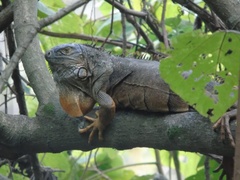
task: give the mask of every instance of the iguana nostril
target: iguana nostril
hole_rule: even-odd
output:
[[[45,55],[45,57],[50,57],[52,53],[50,52],[52,51],[48,51]]]

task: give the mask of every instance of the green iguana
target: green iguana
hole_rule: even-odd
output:
[[[96,113],[97,119],[85,116],[87,120],[92,121],[92,124],[83,129],[78,130],[82,133],[92,129],[89,138],[89,142],[91,142],[96,131],[98,131],[99,139],[103,140],[103,131],[107,125],[111,122],[114,116],[116,107],[119,108],[128,108],[156,112],[185,112],[189,110],[189,106],[177,95],[170,90],[169,85],[165,83],[159,74],[159,62],[155,61],[149,61],[137,59],[116,57],[96,48],[85,45],[77,44],[64,44],[55,47],[46,53],[45,57],[48,62],[54,78],[59,89],[60,103],[62,107],[70,116],[79,117],[84,115],[91,111],[96,102],[99,104],[100,108]]]

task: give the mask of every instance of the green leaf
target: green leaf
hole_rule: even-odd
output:
[[[41,0],[41,2],[45,4],[45,5],[54,9],[57,10],[64,7],[65,6],[66,6],[63,2],[62,0],[56,0],[52,1],[46,0]]]
[[[26,103],[27,105],[28,113],[29,117],[34,117],[36,113],[38,106],[38,101],[36,97],[29,96],[25,96]]]
[[[43,166],[49,166],[53,169],[64,170],[64,172],[55,172],[54,174],[59,177],[57,178],[64,179],[69,179],[65,176],[68,175],[71,170],[72,166],[71,162],[70,164],[69,156],[66,151],[61,153],[56,154],[48,153],[42,153],[38,155],[39,159],[42,159],[42,162]]]
[[[205,179],[206,175],[205,174],[206,169],[205,169],[204,165],[206,157],[207,156],[202,156],[201,160],[200,160],[198,165],[196,169],[196,172],[190,176],[186,177],[186,179],[184,180],[200,180]],[[210,179],[213,180],[218,180],[222,172],[220,171],[216,173],[211,172],[219,166],[219,165],[215,160],[211,159],[209,159],[209,170],[208,168]],[[191,167],[190,165],[189,167]]]
[[[239,57],[239,41],[240,37],[238,32],[232,31],[223,31],[205,35],[197,31],[183,34],[172,40],[174,49],[171,53],[171,56],[165,60],[161,61],[160,71],[162,78],[169,84],[171,89],[204,116],[210,117],[211,121],[215,121],[223,115],[227,110],[231,106],[237,101],[237,92],[238,74],[240,62]]]
[[[154,176],[155,175],[146,175],[142,176],[136,176],[130,179],[133,180],[144,180],[155,179]],[[158,179],[157,177],[156,179]],[[160,178],[159,177],[159,179],[160,179]]]
[[[142,9],[142,0],[132,0],[131,2],[133,9],[137,11],[141,11]],[[125,5],[126,6],[129,4],[126,2]],[[123,0],[123,2],[124,2],[124,1]]]
[[[112,21],[111,17],[107,19],[98,27],[98,31],[95,33],[98,35],[103,35],[101,36],[105,37],[109,34],[111,26]],[[121,14],[119,12],[118,14],[114,14],[113,21],[113,25],[114,29],[113,30],[113,34],[120,34],[120,32],[122,32],[121,18]]]
[[[111,5],[108,3],[104,1],[103,1],[100,7],[99,8],[99,9],[104,16],[105,16],[109,15],[112,11],[112,5]]]
[[[198,154],[194,153],[179,151],[179,155],[178,156],[180,164],[180,170],[181,174],[185,177],[192,176],[190,175],[196,174],[197,170],[197,165],[200,160],[202,156]],[[175,168],[173,160],[172,159],[172,163],[171,163],[173,166]],[[189,168],[190,167],[192,168]]]
[[[173,29],[177,29],[178,25],[181,23],[181,19],[179,15],[178,16],[165,19],[165,24],[168,26],[172,27]]]
[[[44,18],[50,15],[53,15],[55,12],[49,8],[43,3],[39,1],[38,0],[38,5],[37,3],[38,9],[38,17],[43,18]]]

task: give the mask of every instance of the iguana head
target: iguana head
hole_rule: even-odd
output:
[[[74,73],[77,73],[79,71],[75,72],[74,71],[75,67],[77,68],[82,67],[86,67],[87,62],[86,61],[86,57],[84,56],[84,52],[80,45],[78,44],[64,44],[55,47],[47,52],[46,51],[45,57],[49,64],[51,71],[52,69],[53,74],[56,73],[59,75],[68,69],[72,69]]]
[[[107,53],[94,48],[89,46],[78,44],[62,44],[64,45],[59,45],[46,52],[45,57],[49,64],[49,66],[53,74],[54,79],[58,85],[64,86],[67,88],[76,88],[86,93],[90,96],[95,96],[102,87],[102,84],[107,84],[109,77],[113,70],[112,66],[112,62]]]
[[[64,45],[60,45],[53,48],[47,52],[46,51],[45,57],[49,64],[49,66],[53,74],[54,79],[58,82],[66,80],[70,78],[73,80],[73,79],[84,80],[90,76],[90,68],[88,67],[87,56],[86,52],[84,50],[80,44],[62,44]]]

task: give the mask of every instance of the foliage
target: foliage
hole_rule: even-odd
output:
[[[172,55],[166,60],[162,61],[160,69],[162,75],[170,85],[173,90],[179,94],[199,111],[206,115],[209,109],[214,108],[213,115],[214,119],[218,118],[236,99],[236,92],[232,89],[236,84],[236,69],[230,69],[233,67],[239,67],[239,60],[236,60],[237,48],[235,40],[239,38],[233,33],[228,34],[224,33],[219,33],[211,35],[203,35],[200,31],[192,32],[195,14],[185,10],[171,1],[168,1],[165,17],[165,24],[168,35],[174,49],[170,52],[159,40],[148,26],[146,22],[137,18],[136,22],[138,22],[148,37],[153,42],[155,49]],[[152,149],[148,149],[146,154],[144,154],[144,162],[131,164],[124,161],[124,159],[138,159],[135,149],[123,152],[110,149],[104,148],[90,152],[73,151],[55,154],[47,153],[38,155],[42,165],[50,167],[57,172],[53,173],[60,179],[104,179],[108,178],[113,179],[141,179],[143,180],[152,179],[157,171],[156,166],[157,159]],[[111,19],[112,6],[105,1],[94,1],[92,5],[88,6],[88,11],[84,12],[83,8],[71,13],[53,24],[45,28],[44,30],[57,33],[78,34],[88,35],[90,37],[106,37],[110,34],[110,38],[118,41],[122,40],[123,31],[120,11],[114,10],[113,23]],[[193,153],[179,152],[180,174],[188,180],[199,179],[203,179],[205,175],[205,169],[204,164],[205,156]],[[89,38],[88,40],[74,39],[47,36],[43,34],[39,34],[40,41],[43,51],[45,51],[57,45],[70,42],[102,45],[102,42]],[[38,18],[40,19],[55,13],[59,9],[66,5],[60,0],[51,1],[47,0],[39,1],[38,12]],[[217,90],[218,100],[217,104],[221,104],[221,106],[215,107],[215,103],[211,100],[204,98],[204,92],[199,89],[204,89],[208,83],[216,77],[225,82],[214,88],[214,94]],[[132,43],[137,44],[146,49],[147,44],[141,36],[138,40],[138,34],[134,26],[127,22],[125,31],[127,41]],[[175,172],[174,162],[170,152],[161,149],[160,154],[162,167],[165,169],[164,176]],[[152,13],[159,27],[163,12],[162,1],[152,0],[147,2],[147,10]],[[26,96],[27,105],[30,116],[34,116],[38,105],[35,98]],[[148,166],[149,159],[153,159],[151,162],[151,168],[154,172],[143,174],[139,174],[128,167]],[[104,49],[120,55],[123,51],[121,47],[110,44],[106,44]],[[142,0],[131,0],[134,10],[142,11]],[[0,167],[0,173],[4,175],[11,174],[8,164]],[[211,170],[219,166],[214,160],[210,160],[210,164]],[[172,131],[167,133],[170,138],[175,136],[178,132]],[[135,48],[127,49],[127,54],[131,55],[135,52]],[[188,78],[184,79],[182,74],[191,70],[191,77],[188,73]],[[200,78],[203,73],[208,75],[201,79],[205,80],[196,82],[196,78]],[[199,69],[193,69],[192,60],[199,62],[196,67]],[[209,172],[213,180],[218,178],[219,174],[213,174]],[[14,179],[22,179],[22,175],[14,174]],[[44,109],[50,113],[53,109],[49,106]],[[222,71],[216,67],[227,68]],[[127,0],[124,5],[129,8]],[[229,37],[234,41],[229,42]],[[226,94],[231,96],[226,99]],[[203,102],[206,106],[199,105]],[[194,89],[194,93],[188,93]],[[98,14],[96,17],[94,13]]]
[[[37,110],[38,104],[38,102],[36,98],[37,97],[25,96],[27,106],[28,112],[29,117],[34,117]]]
[[[109,149],[101,149],[93,155],[77,151],[73,151],[71,156],[65,152],[60,154],[45,154],[43,160],[43,164],[58,169],[63,169],[65,172],[56,173],[60,179],[77,179],[81,178],[90,179],[98,179],[105,176],[114,179],[122,178],[127,179],[149,179],[153,178],[154,174],[144,175],[137,175],[134,171],[125,169],[126,164],[124,163],[120,152]],[[93,14],[91,15],[82,13],[82,9],[77,12],[80,16],[73,12],[52,25],[47,27],[46,30],[54,32],[76,33],[100,37],[107,37],[111,30],[111,26],[113,26],[112,32],[109,37],[116,40],[121,40],[123,31],[121,21],[121,13],[115,9],[112,24],[111,17],[112,6],[104,1],[99,1],[96,10],[94,4],[89,9]],[[172,40],[174,49],[171,53],[171,58],[175,60],[175,57],[185,57],[192,51],[191,46],[195,45],[197,40],[202,37],[201,43],[206,39],[200,32],[192,33],[194,18],[194,14],[184,11],[180,6],[168,1],[167,4],[167,10],[165,16],[165,23],[168,33],[168,37]],[[180,152],[179,156],[182,175],[189,180],[204,177],[204,162],[205,156],[191,153]],[[89,39],[89,41],[80,40],[76,39],[72,40],[41,35],[40,38],[43,49],[47,50],[56,45],[63,43],[67,43],[72,42],[102,45],[102,43]],[[168,79],[175,79],[176,75],[178,71],[174,72],[171,68],[176,66],[167,64],[174,63],[169,58],[163,64],[161,68],[166,70],[162,74],[170,84],[172,88],[184,92],[188,86],[184,89],[174,88],[183,82],[173,83]],[[169,52],[165,47],[163,43],[159,41],[147,26],[146,22],[142,21],[141,27],[145,30],[145,32],[158,50],[165,52]],[[156,1],[148,1],[149,8],[159,22],[162,14],[162,2]],[[161,162],[164,167],[174,168],[174,163],[169,151],[160,151],[161,158]],[[127,22],[125,31],[128,42],[136,43],[137,36],[135,28]],[[45,0],[43,2],[46,7],[46,15],[49,7],[53,11],[64,6],[59,0],[53,2]],[[196,48],[194,52],[189,57],[195,57],[202,53],[208,54],[213,53],[211,50],[205,52],[202,46]],[[122,52],[121,48],[106,44],[105,49],[117,54]],[[142,7],[138,5],[143,1],[135,0],[132,3],[134,9],[140,11]],[[210,165],[213,169],[218,166],[216,162],[211,159]],[[140,37],[138,44],[144,46],[146,45],[144,39]],[[135,49],[127,49],[128,54],[132,54]],[[94,13],[100,11],[101,16],[95,17]],[[196,39],[192,40],[187,49],[186,45],[194,36]],[[217,179],[218,175],[211,175],[211,179]],[[153,157],[154,153],[149,149],[150,154],[149,157]],[[89,167],[86,169],[88,158],[89,156]],[[189,98],[193,98],[188,93],[185,93]],[[124,157],[131,158],[128,154]],[[128,5],[125,1],[125,6],[128,7]],[[176,90],[181,96],[184,93],[180,93]],[[182,49],[186,50],[183,53]],[[215,61],[219,60],[216,57]],[[167,75],[166,71],[170,72]],[[232,103],[232,100],[228,105]],[[188,82],[186,83],[193,84]]]
[[[151,179],[156,175],[152,174],[138,174],[136,170],[137,167],[141,166],[145,167],[146,172],[151,169],[155,170],[154,160],[150,166],[149,159],[154,155],[152,149],[138,149],[137,151],[129,150],[123,153],[112,149],[104,148],[90,152],[73,151],[71,152],[64,152],[56,154],[47,153],[43,154],[39,154],[39,159],[41,163],[44,167],[51,167],[57,177],[62,180],[66,180],[71,179],[71,180],[86,179],[88,180],[93,179],[104,179],[107,177],[116,180],[121,180],[124,176],[124,179],[129,180],[147,180]],[[204,165],[206,157],[202,155],[184,152],[180,152],[179,157],[181,165],[181,172],[183,176],[188,180],[195,180],[204,178]],[[135,162],[139,158],[131,155],[138,151],[144,151],[150,154],[145,158],[145,163],[126,164],[123,160],[127,158],[135,158]],[[160,151],[163,168],[170,167],[172,168],[168,170],[174,172],[174,164],[173,159],[169,158],[171,157],[170,152],[166,151]],[[0,170],[0,174],[6,175],[9,173],[9,169],[7,166],[3,166]],[[218,165],[214,160],[210,160],[209,164],[210,168],[215,169]],[[213,180],[217,180],[219,175],[210,173],[211,179]],[[14,176],[17,179],[21,179],[19,174]],[[165,171],[167,175],[171,172]],[[136,167],[134,170],[129,167]],[[89,158],[89,164],[87,163]]]
[[[238,68],[240,64],[239,57],[239,50],[238,46],[240,37],[239,33],[231,31],[227,32],[217,32],[213,34],[203,34],[197,30],[196,32],[186,33],[172,40],[174,49],[170,52],[171,56],[162,62],[160,68],[160,72],[162,76],[170,85],[171,89],[181,96],[184,100],[204,116],[209,117],[214,122],[224,114],[237,100]]]

